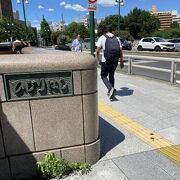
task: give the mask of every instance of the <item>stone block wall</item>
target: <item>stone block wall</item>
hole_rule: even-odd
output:
[[[99,126],[97,111],[97,76],[96,63],[93,57],[89,55],[81,53],[80,54],[71,52],[67,53],[51,51],[46,51],[42,52],[37,52],[33,54],[13,55],[7,55],[0,58],[0,179],[6,180],[13,179],[20,179],[35,178],[37,174],[35,166],[37,161],[48,151],[53,151],[56,155],[72,162],[75,161],[86,162],[93,164],[99,159],[100,153]],[[21,75],[28,74],[31,79],[31,74],[41,73],[43,74],[61,71],[70,71],[72,74],[72,94],[70,95],[62,94],[58,96],[29,97],[23,98],[18,97],[13,99],[9,98],[8,82],[5,75],[12,75],[12,78]]]

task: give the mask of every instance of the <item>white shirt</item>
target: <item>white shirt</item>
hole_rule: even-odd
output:
[[[97,47],[101,48],[102,46],[102,51],[104,52],[105,49],[105,44],[106,38],[103,34],[102,36],[100,36],[96,44]],[[105,62],[106,60],[104,56],[104,53],[103,53],[102,54],[102,58],[101,62]],[[106,33],[107,36],[112,37],[115,35],[111,33]],[[119,40],[120,50],[122,48],[121,43],[119,38],[117,36],[118,42]]]
[[[72,45],[72,49],[76,52],[81,51],[81,44],[78,39],[74,39],[76,40],[73,40]]]

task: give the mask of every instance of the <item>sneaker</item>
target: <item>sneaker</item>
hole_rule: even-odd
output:
[[[110,90],[108,90],[107,95],[108,97],[110,94]]]
[[[116,92],[116,89],[112,88],[110,91],[109,95],[109,99],[112,100],[113,99]]]

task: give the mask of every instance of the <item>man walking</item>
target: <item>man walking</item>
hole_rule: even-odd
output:
[[[98,40],[96,44],[97,47],[96,52],[97,57],[98,61],[101,66],[101,77],[104,83],[108,90],[108,95],[110,100],[112,100],[113,99],[116,92],[116,90],[114,87],[115,80],[114,78],[114,74],[117,67],[119,58],[120,58],[120,67],[122,68],[124,67],[123,60],[122,48],[120,40],[112,33],[112,27],[113,26],[109,25],[105,27],[104,27],[103,31],[104,35],[101,36]],[[102,48],[102,58],[100,58],[100,52]]]

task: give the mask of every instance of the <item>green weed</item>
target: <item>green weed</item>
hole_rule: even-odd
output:
[[[89,172],[91,168],[89,164],[87,163],[81,163],[79,162],[71,163],[63,159],[60,159],[56,157],[54,153],[50,152],[49,152],[45,154],[42,161],[38,161],[37,163],[37,167],[38,173],[41,179],[49,179],[57,177],[61,177],[67,175],[74,172],[75,171],[79,171],[83,174]]]

